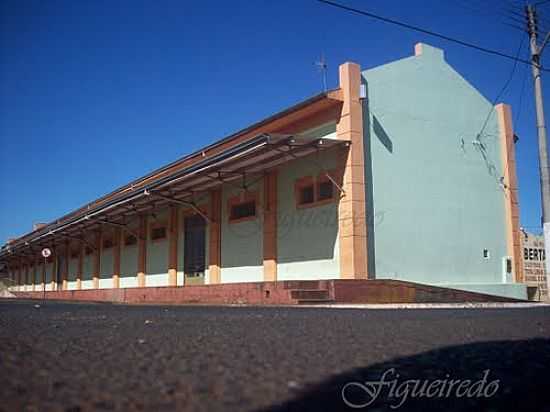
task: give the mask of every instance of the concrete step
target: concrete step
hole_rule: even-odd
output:
[[[299,300],[307,300],[311,299],[316,300],[325,300],[329,299],[329,294],[328,290],[320,289],[295,289],[290,291],[291,298]]]
[[[284,282],[284,286],[282,286],[286,289],[310,289],[308,290],[316,289],[320,289],[320,281],[318,280],[290,280],[286,281],[282,281]]]
[[[308,305],[323,304],[331,304],[336,303],[335,300],[331,299],[299,299],[295,302],[298,304]]]

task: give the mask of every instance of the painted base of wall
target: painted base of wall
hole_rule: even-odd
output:
[[[501,284],[436,284],[435,286],[450,288],[467,291],[492,295],[512,298],[514,299],[527,300],[527,288],[526,284],[512,283],[507,284],[503,283]]]
[[[196,303],[203,304],[254,304],[267,305],[272,304],[281,305],[327,303],[440,303],[485,302],[509,302],[518,300],[513,298],[440,287],[395,280],[349,280],[335,279],[314,281],[308,280],[240,283],[175,287],[156,287],[109,289],[74,290],[46,292],[46,299],[92,301],[127,303],[174,304]],[[19,298],[43,299],[43,292],[13,292]]]

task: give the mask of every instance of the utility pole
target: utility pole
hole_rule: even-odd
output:
[[[547,138],[542,94],[540,62],[542,53],[550,38],[550,31],[546,36],[542,44],[539,47],[538,40],[536,7],[530,4],[525,7],[530,45],[532,73],[534,80],[534,87],[536,111],[537,130],[538,134],[539,160],[541,192],[542,208],[542,223],[544,234],[546,261],[546,274],[547,285],[550,285],[550,252],[550,166],[548,156]]]

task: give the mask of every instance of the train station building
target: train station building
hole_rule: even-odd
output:
[[[11,290],[27,292],[139,288],[176,287],[237,283],[349,279],[370,281],[397,280],[516,298],[525,298],[514,151],[514,134],[510,109],[505,103],[494,106],[446,62],[443,50],[417,43],[412,56],[362,71],[356,63],[343,63],[339,68],[339,87],[303,101],[128,184],[1,247],[0,258],[14,284]],[[44,247],[52,251],[51,257],[40,256]]]

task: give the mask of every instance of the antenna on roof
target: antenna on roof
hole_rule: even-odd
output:
[[[327,80],[326,76],[327,68],[328,67],[324,57],[323,53],[321,53],[319,61],[316,61],[315,64],[318,68],[321,74],[322,79],[323,91],[326,92],[327,90]]]

